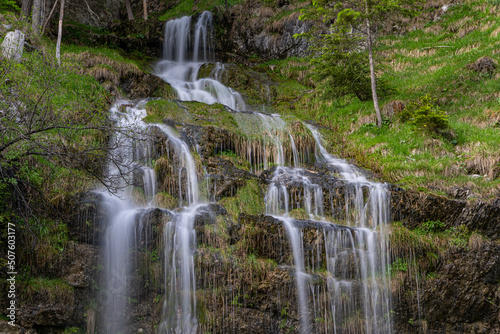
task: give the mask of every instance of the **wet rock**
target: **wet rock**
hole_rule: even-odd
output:
[[[221,51],[228,53],[236,53],[246,58],[250,55],[255,54],[264,59],[279,59],[294,56],[303,56],[307,54],[308,42],[303,39],[295,39],[293,35],[309,31],[310,23],[298,20],[298,15],[295,13],[276,21],[269,20],[270,15],[276,15],[273,9],[267,7],[261,6],[259,2],[254,2],[248,1],[243,4],[231,7],[228,12],[216,13],[216,29],[222,32],[220,40],[217,41],[217,48]]]
[[[500,246],[494,243],[486,241],[470,250],[457,250],[451,251],[446,262],[440,265],[436,270],[437,278],[426,282],[422,297],[422,301],[431,334],[436,333],[446,328],[448,332],[473,333],[497,333],[500,329],[497,319],[500,313],[497,305],[500,301],[496,294],[498,287],[498,279],[500,275]]]
[[[440,221],[445,223],[448,227],[464,225],[471,231],[477,231],[489,237],[496,239],[500,237],[500,200],[497,199],[489,203],[479,200],[475,202],[469,202],[424,194],[419,193],[412,191],[406,191],[392,185],[391,190],[391,213],[393,221],[402,221],[411,228],[416,227],[420,224],[429,221]]]

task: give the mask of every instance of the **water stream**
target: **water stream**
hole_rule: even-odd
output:
[[[308,169],[304,158],[309,153],[299,151],[285,121],[279,115],[254,112],[249,112],[241,94],[216,80],[225,67],[218,63],[214,65],[211,78],[198,78],[200,68],[205,63],[214,60],[212,42],[213,34],[211,13],[203,12],[193,26],[190,16],[167,21],[165,28],[164,57],[156,65],[156,74],[174,87],[181,101],[197,101],[209,104],[220,103],[228,106],[240,128],[250,138],[258,132],[258,149],[249,142],[245,155],[254,174],[275,166],[265,197],[266,213],[281,222],[290,244],[293,260],[300,333],[392,333],[391,306],[388,271],[388,254],[385,228],[389,221],[389,192],[386,185],[370,181],[362,171],[327,152],[318,128],[305,124],[316,144],[316,161],[334,172],[324,177],[342,181],[344,188],[344,204],[336,209],[343,214],[342,221],[337,221],[325,216],[324,191],[329,191],[314,179],[315,172]],[[163,228],[163,279],[165,292],[162,315],[157,328],[157,333],[198,333],[200,329],[197,315],[195,262],[196,242],[195,219],[206,204],[201,202],[197,167],[189,146],[179,135],[176,129],[164,124],[144,124],[141,119],[146,116],[143,101],[121,113],[119,109],[126,101],[120,101],[110,111],[119,126],[130,127],[138,130],[136,136],[117,135],[111,140],[121,147],[120,159],[130,170],[118,169],[111,159],[107,171],[112,175],[121,176],[118,197],[101,192],[107,211],[109,224],[105,236],[105,276],[107,296],[104,311],[105,324],[101,326],[104,333],[118,333],[126,327],[128,313],[127,294],[131,283],[129,277],[135,266],[131,252],[140,246],[142,216],[156,205],[155,198],[158,188],[155,172],[149,164],[152,159],[151,142],[143,138],[154,129],[162,133],[176,157],[174,169],[178,182],[178,209],[168,212],[169,218]],[[302,209],[318,229],[324,251],[326,270],[327,303],[323,303],[311,279],[314,269],[306,262],[304,222],[290,217],[295,209]],[[133,195],[134,173],[141,175],[145,203],[138,204]]]

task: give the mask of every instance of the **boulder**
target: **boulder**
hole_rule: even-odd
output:
[[[1,46],[2,50],[2,53],[5,58],[13,60],[20,63],[23,54],[25,37],[23,32],[16,30],[16,31],[7,33]]]

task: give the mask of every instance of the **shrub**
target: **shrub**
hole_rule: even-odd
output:
[[[449,127],[448,116],[445,112],[435,105],[435,99],[431,98],[428,94],[419,99],[417,102],[412,102],[398,115],[401,122],[410,122],[420,128],[434,132],[438,132],[446,129]]]
[[[0,0],[0,13],[4,13],[8,12],[19,11],[20,9],[14,0]]]

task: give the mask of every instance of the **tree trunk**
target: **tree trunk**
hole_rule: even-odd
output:
[[[45,21],[42,28],[42,34],[44,34],[46,27],[48,24],[51,18],[56,7],[59,0],[55,0],[54,4],[49,14],[49,15]]]
[[[147,3],[147,0],[143,0],[143,4],[144,16],[144,20],[147,21],[148,19]]]
[[[43,11],[42,4],[42,0],[35,0],[33,1],[32,14],[32,29],[34,34],[37,35],[40,33],[40,30],[42,22],[42,9]]]
[[[22,0],[22,8],[21,12],[23,17],[28,18],[31,12],[31,8],[32,2],[31,0]]]
[[[125,0],[126,10],[127,10],[128,20],[134,20],[134,17],[131,5],[130,0]]]
[[[62,37],[62,28],[63,24],[64,8],[65,0],[61,0],[60,9],[60,13],[58,31],[58,36],[56,48],[56,58],[59,66],[61,65],[60,54],[60,49]]]
[[[368,0],[365,1],[366,7],[366,13],[367,39],[369,59],[370,75],[371,83],[372,95],[374,106],[376,112],[377,124],[379,128],[382,126],[382,121],[381,114],[379,106],[377,91],[377,86],[374,65],[373,52],[372,48],[373,44],[371,30],[369,15],[369,11]]]

